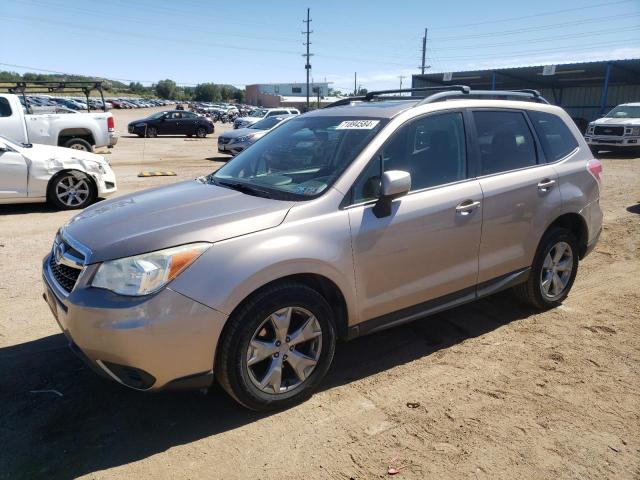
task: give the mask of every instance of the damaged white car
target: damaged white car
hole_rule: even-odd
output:
[[[37,144],[18,144],[0,135],[0,204],[49,202],[56,207],[62,209],[81,209],[89,205],[98,197],[105,197],[117,191],[115,175],[108,162],[103,156],[73,149]]]

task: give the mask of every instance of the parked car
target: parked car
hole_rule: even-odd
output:
[[[591,149],[595,154],[601,150],[606,150],[614,152],[640,152],[640,103],[628,103],[619,105],[612,110],[603,117],[592,122],[588,125],[585,138]]]
[[[34,143],[66,147],[78,150],[90,151],[95,147],[112,147],[117,143],[118,137],[115,131],[114,117],[109,112],[81,113],[73,115],[60,115],[55,113],[37,114],[27,114],[17,95],[9,94],[0,94],[0,134],[18,143]]]
[[[106,159],[102,156],[87,152],[80,152],[65,148],[46,145],[32,144],[22,145],[0,135],[0,204],[48,202],[60,209],[78,209],[87,207],[98,197],[106,197],[116,192],[117,188],[115,175]]]
[[[43,261],[46,299],[74,350],[106,377],[138,390],[209,386],[213,377],[238,403],[255,410],[280,409],[305,399],[317,388],[332,363],[336,340],[353,338],[417,319],[509,288],[532,307],[543,309],[558,306],[569,294],[581,260],[594,248],[602,228],[599,188],[601,169],[569,115],[532,92],[472,92],[467,87],[421,99],[387,100],[370,92],[364,101],[336,105],[292,118],[211,175],[114,199],[86,209],[60,229],[51,252]]]
[[[286,120],[295,117],[295,115],[283,115],[264,118],[247,128],[232,130],[222,133],[218,138],[218,152],[235,156],[253,144],[271,130]]]
[[[246,128],[260,120],[272,116],[279,116],[291,114],[298,115],[301,113],[296,109],[290,108],[258,108],[251,111],[248,116],[239,117],[234,120],[234,129],[242,128]]]
[[[214,130],[213,122],[206,118],[191,112],[173,110],[171,111],[164,111],[155,113],[144,119],[134,121],[129,123],[128,128],[128,132],[142,137],[155,137],[159,135],[183,135],[190,136],[195,135],[203,139],[208,134],[212,134]]]

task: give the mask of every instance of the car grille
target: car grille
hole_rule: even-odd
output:
[[[220,137],[218,139],[218,143],[222,144],[226,144],[230,142],[230,138]]]
[[[68,293],[74,288],[81,270],[61,264],[57,264],[54,255],[52,254],[49,260],[49,266],[54,278],[61,288]]]
[[[623,136],[624,132],[624,127],[620,126],[621,127],[609,126],[595,126],[594,130],[594,134],[597,135]]]

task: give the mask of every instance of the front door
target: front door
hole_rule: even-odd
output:
[[[28,168],[25,158],[19,153],[0,143],[0,199],[23,198],[28,196]]]
[[[478,270],[478,251],[481,233],[482,205],[482,192],[478,182],[467,175],[467,153],[463,115],[459,110],[420,117],[402,126],[384,145],[353,187],[352,206],[348,208],[351,228],[359,307],[361,321],[373,319],[385,321],[386,314],[415,306],[419,311],[421,304],[453,294],[474,297]],[[396,170],[408,171],[411,175],[412,187],[409,194],[394,201],[390,215],[378,219],[373,210],[379,190],[380,155],[385,171]]]

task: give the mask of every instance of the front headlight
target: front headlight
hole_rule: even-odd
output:
[[[634,136],[636,136],[640,135],[640,127],[632,127],[630,130],[630,134]]]
[[[142,296],[156,292],[176,277],[191,264],[210,247],[211,243],[194,243],[106,262],[101,264],[92,282],[93,287],[106,289],[125,296]]]
[[[240,143],[245,142],[253,138],[255,136],[252,134],[248,134],[250,135],[247,135],[239,137],[236,138],[235,141]]]

